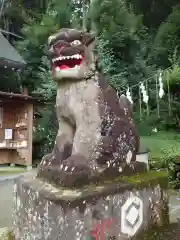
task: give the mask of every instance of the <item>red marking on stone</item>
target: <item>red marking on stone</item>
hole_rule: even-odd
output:
[[[96,239],[94,240],[104,240],[106,229],[107,231],[107,228],[111,227],[113,223],[113,220],[111,219],[105,219],[100,221],[102,222],[97,224],[96,223],[93,227],[93,231],[92,229],[90,233],[92,235],[90,236]]]

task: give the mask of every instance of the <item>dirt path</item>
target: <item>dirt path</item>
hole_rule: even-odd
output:
[[[12,212],[13,194],[13,186],[14,180],[12,179],[8,180],[7,180],[0,182],[0,227],[11,227],[12,223]]]

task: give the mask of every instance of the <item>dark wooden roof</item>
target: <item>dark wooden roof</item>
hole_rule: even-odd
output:
[[[25,67],[26,63],[20,55],[15,49],[8,41],[3,35],[0,31],[0,66],[5,66],[14,68],[18,68],[19,69]]]

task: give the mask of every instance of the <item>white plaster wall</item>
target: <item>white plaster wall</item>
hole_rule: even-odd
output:
[[[149,170],[149,156],[148,152],[144,153],[138,154],[136,156],[136,161],[139,162],[144,162],[147,166],[147,170]]]

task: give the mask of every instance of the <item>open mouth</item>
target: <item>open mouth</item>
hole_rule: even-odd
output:
[[[52,59],[52,62],[55,69],[57,71],[70,69],[79,68],[83,60],[83,56],[79,54],[75,54],[77,55],[67,56],[62,56]]]

